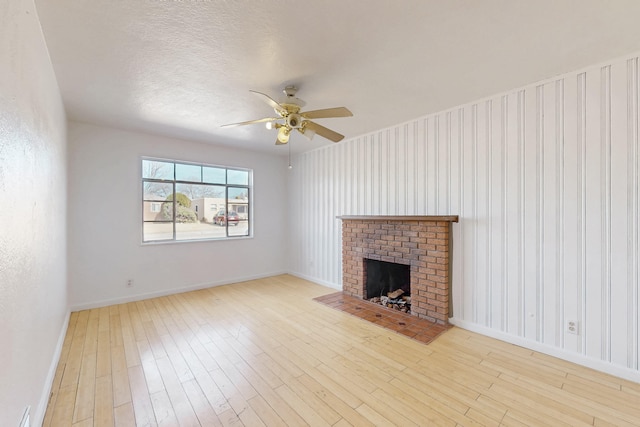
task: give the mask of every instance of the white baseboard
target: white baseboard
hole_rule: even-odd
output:
[[[44,420],[45,414],[48,404],[51,391],[57,368],[60,358],[69,323],[70,315],[71,312],[68,310],[65,316],[51,363],[44,385],[41,396],[36,409],[31,416],[31,424],[35,426],[41,426]]]
[[[70,307],[71,312],[103,307],[116,304],[120,304],[158,297],[170,295],[209,288],[219,286],[237,283],[285,274],[288,273],[284,271],[279,272],[273,272],[259,275],[238,277],[214,282],[201,283],[182,287],[167,289],[159,291],[125,296],[116,298],[100,300],[86,303],[75,304]]]
[[[589,357],[545,344],[529,340],[459,319],[454,318],[450,318],[449,322],[455,326],[519,346],[552,356],[621,378],[638,383],[640,383],[640,371],[635,370],[622,366]]]
[[[287,274],[306,280],[317,284],[338,290],[342,290],[342,286],[341,284],[337,284],[330,282],[321,280],[314,277],[307,276],[303,274],[295,272],[288,272]]]

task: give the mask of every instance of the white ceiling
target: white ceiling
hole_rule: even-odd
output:
[[[355,117],[316,120],[349,138],[619,56],[640,50],[640,0],[325,0],[307,1],[281,0],[35,0],[69,118],[82,121],[286,155],[286,148],[274,145],[276,134],[260,124],[231,128],[219,128],[223,124],[273,116],[273,110],[249,89],[260,91],[278,99],[284,86],[293,83],[299,87],[298,97],[307,102],[306,110],[347,106]],[[318,136],[311,143],[299,134],[291,138],[292,150],[297,153],[332,143]]]

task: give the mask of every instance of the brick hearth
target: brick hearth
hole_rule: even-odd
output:
[[[365,259],[371,259],[410,265],[411,314],[443,324],[448,324],[449,313],[451,255],[451,224],[458,221],[458,216],[341,216],[343,223],[342,233],[343,277],[343,292],[363,299],[370,298],[366,294],[366,276]]]

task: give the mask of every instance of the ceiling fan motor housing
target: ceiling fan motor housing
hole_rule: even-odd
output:
[[[298,114],[293,113],[295,114],[289,114],[286,119],[286,123],[290,128],[297,129],[301,127],[303,120],[303,118]]]

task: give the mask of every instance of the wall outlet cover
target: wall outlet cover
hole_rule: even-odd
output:
[[[567,320],[566,325],[566,330],[568,333],[578,335],[579,333],[579,322],[575,320]]]

